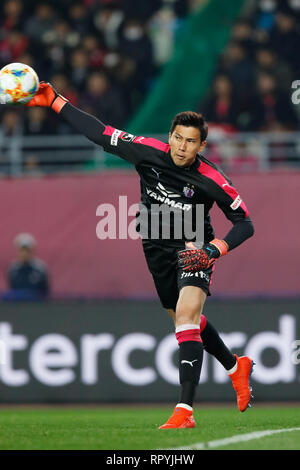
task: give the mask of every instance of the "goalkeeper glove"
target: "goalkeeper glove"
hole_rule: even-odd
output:
[[[204,244],[201,249],[189,249],[183,250],[178,253],[178,263],[179,267],[188,272],[195,272],[207,269],[211,266],[216,259],[226,254],[228,250],[228,245],[224,240],[214,239],[210,243]]]
[[[52,108],[55,112],[60,113],[62,108],[68,101],[67,99],[58,94],[50,83],[40,82],[38,90],[35,95],[26,105],[26,106],[30,107],[35,106]]]

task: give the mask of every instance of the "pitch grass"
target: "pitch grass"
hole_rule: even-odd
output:
[[[187,446],[193,443],[210,441],[250,432],[285,428],[300,427],[300,407],[264,407],[260,405],[240,414],[234,406],[225,408],[200,406],[194,412],[197,425],[195,429],[159,431],[157,427],[169,418],[172,407],[154,407],[106,408],[101,407],[89,408],[58,408],[34,409],[28,408],[0,409],[0,450],[126,450],[169,449],[182,446]],[[300,431],[266,437],[248,442],[226,446],[220,449],[258,449],[262,450],[287,449],[300,450]]]

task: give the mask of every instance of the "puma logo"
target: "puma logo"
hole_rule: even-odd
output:
[[[196,359],[192,361],[183,360],[182,359],[181,364],[187,363],[188,364],[192,367],[193,367],[193,363],[199,361]]]
[[[159,176],[162,172],[155,171],[157,170],[152,167],[151,170],[152,168],[152,170],[156,175],[159,180]]]

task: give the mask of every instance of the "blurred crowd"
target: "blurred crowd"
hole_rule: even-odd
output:
[[[247,2],[243,13],[232,29],[230,39],[226,47],[220,56],[216,67],[216,71],[209,94],[199,105],[199,110],[205,114],[207,120],[218,125],[225,125],[229,129],[244,131],[263,131],[296,130],[299,126],[299,107],[294,106],[291,99],[292,82],[300,78],[300,63],[298,54],[300,49],[300,0],[259,0]]]
[[[171,57],[176,39],[184,27],[187,15],[206,0],[25,0],[3,0],[0,5],[0,67],[12,62],[22,62],[32,66],[37,72],[41,80],[51,81],[57,91],[68,98],[70,102],[115,127],[123,128],[151,88],[162,67]],[[299,129],[300,107],[293,104],[291,98],[291,87],[294,80],[300,79],[300,62],[298,58],[298,48],[300,44],[300,0],[247,0],[238,19],[233,26],[228,43],[218,58],[215,73],[205,97],[195,108],[203,113],[210,124],[210,136],[214,127],[221,128],[226,132],[295,130]],[[40,108],[22,110],[1,106],[0,143],[7,136],[15,137],[14,142],[21,136],[65,135],[74,132],[70,127],[47,110]],[[39,156],[30,153],[23,156],[23,172],[32,175],[40,175]],[[1,147],[0,158],[0,174],[9,174],[14,149],[9,153]],[[243,153],[242,143],[237,152]]]
[[[50,81],[58,91],[69,99],[72,104],[76,105],[116,127],[121,127],[132,114],[144,96],[150,89],[154,78],[163,64],[167,61],[171,53],[176,32],[187,13],[197,4],[197,0],[154,0],[143,2],[139,0],[18,0],[3,0],[0,7],[0,67],[12,62],[22,62],[32,66],[37,72],[41,80]],[[55,133],[65,133],[65,126],[57,120],[51,121],[48,114],[41,110],[33,110],[25,115],[25,122],[16,122],[20,116],[10,111],[4,117],[2,124],[3,132],[9,135],[14,131],[18,132],[21,124],[25,135],[39,135]]]

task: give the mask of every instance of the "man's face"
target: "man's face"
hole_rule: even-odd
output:
[[[31,248],[23,246],[18,248],[18,258],[21,263],[27,263],[33,257],[33,253]]]
[[[190,166],[194,161],[198,152],[201,152],[204,148],[206,144],[206,141],[201,142],[200,131],[198,128],[193,127],[189,127],[181,125],[177,125],[174,130],[173,133],[169,133],[169,140],[171,157],[176,166],[183,167]]]

